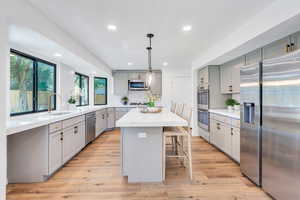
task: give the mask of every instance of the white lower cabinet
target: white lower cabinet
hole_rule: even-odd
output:
[[[69,127],[71,128],[64,129],[63,132],[63,140],[62,144],[63,148],[63,163],[65,163],[73,157],[74,153],[74,146],[75,142],[74,131],[74,127]]]
[[[62,163],[62,132],[60,131],[56,132],[55,132],[49,135],[49,174],[51,174],[61,167]]]
[[[214,114],[211,115],[210,124],[210,138],[211,138],[210,142],[225,153],[238,162],[240,162],[240,131],[239,124],[238,120]]]
[[[49,173],[50,175],[58,169],[80,151],[85,145],[85,121],[77,122],[79,121],[74,119],[76,118],[73,119],[75,124],[71,124],[68,122],[68,127],[66,127],[58,131],[51,133],[51,125],[49,125],[49,133]],[[65,119],[64,122],[67,122]],[[84,118],[80,119],[84,120]],[[70,121],[70,119],[67,120]]]
[[[104,110],[100,110],[96,112],[96,137],[100,135],[103,131],[104,132],[107,126],[107,116],[106,109],[102,109]]]
[[[113,108],[109,108],[106,110],[107,124],[107,129],[111,129],[115,127],[115,109]]]
[[[84,148],[85,144],[85,124],[86,123],[82,122],[80,123],[74,127],[74,142],[75,140],[74,147],[74,152],[75,154],[79,152],[80,150]]]
[[[235,127],[233,127],[232,130],[232,135],[231,139],[232,143],[232,150],[231,154],[233,158],[234,159],[239,162],[240,162],[240,129]]]

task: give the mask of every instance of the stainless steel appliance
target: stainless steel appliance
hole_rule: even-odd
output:
[[[300,50],[281,57],[267,60],[264,60],[262,64],[255,64],[247,66],[241,68],[241,103],[242,107],[241,112],[241,169],[244,174],[257,184],[262,186],[263,190],[278,200],[293,200],[300,199],[300,192],[299,188],[300,184]]]
[[[262,98],[263,104],[262,111],[263,113],[262,122],[262,186],[265,191],[278,200],[293,200],[300,199],[300,113],[300,51],[297,51],[279,58],[267,60],[263,62],[262,75],[263,84],[262,93]]]
[[[225,107],[225,103],[226,99],[231,97],[231,95],[227,95],[221,94],[220,89],[221,84],[220,81],[220,66],[209,65],[199,70],[198,75],[198,81],[199,79],[198,86],[197,96],[198,116],[197,114],[198,119],[199,135],[203,138],[209,142],[210,140],[210,134],[209,130],[210,118],[209,109],[220,109]]]
[[[241,67],[240,72],[240,91],[241,115],[240,141],[241,145],[240,152],[240,165],[242,173],[259,186],[261,183],[261,119],[261,63],[256,63],[251,65]]]
[[[129,80],[128,82],[128,86],[129,90],[133,91],[140,90],[147,90],[149,89],[145,81],[141,80]]]
[[[95,139],[96,133],[96,113],[94,112],[90,113],[89,113],[85,115],[86,119],[86,144],[87,144],[91,142]]]
[[[209,111],[204,109],[199,109],[198,107],[198,126],[203,129],[209,131]]]
[[[198,91],[197,96],[198,104],[198,108],[201,109],[206,109],[206,111],[209,107],[209,89],[203,89],[199,88]]]

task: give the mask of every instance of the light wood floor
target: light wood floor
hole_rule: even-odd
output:
[[[177,160],[168,160],[167,167],[167,179],[165,183],[132,184],[128,184],[125,178],[121,177],[120,170],[119,130],[114,130],[103,134],[91,144],[82,151],[46,182],[42,183],[26,184],[12,184],[8,185],[7,199],[10,200],[67,200],[127,200],[165,200],[169,199],[182,200],[188,199],[191,200],[269,200],[270,198],[259,188],[254,185],[241,175],[239,166],[222,153],[198,137],[193,137],[192,144],[194,179],[191,183],[188,179],[188,175],[183,168],[179,166]]]

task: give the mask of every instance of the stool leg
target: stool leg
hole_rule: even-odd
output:
[[[189,172],[190,180],[192,180],[192,161],[191,146],[191,136],[189,135],[187,139],[188,139],[188,154],[189,168]]]
[[[163,180],[165,180],[166,174],[165,176],[166,170],[166,136],[163,136]]]

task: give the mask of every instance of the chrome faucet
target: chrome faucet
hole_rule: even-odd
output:
[[[50,92],[48,96],[48,113],[51,113],[52,109],[52,96],[55,97],[60,97],[61,99],[61,96],[56,93]]]

